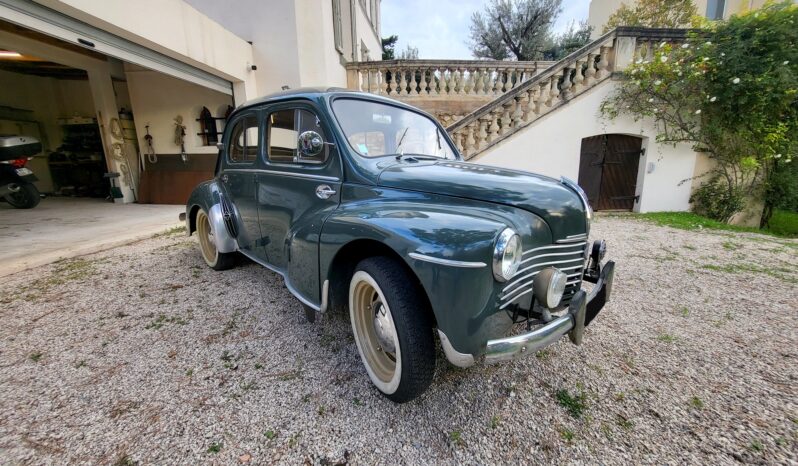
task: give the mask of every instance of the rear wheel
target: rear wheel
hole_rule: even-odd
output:
[[[387,257],[376,257],[362,260],[355,269],[349,288],[349,305],[350,317],[357,347],[369,377],[377,388],[392,401],[402,403],[416,398],[428,388],[433,378],[435,363],[435,350],[429,308],[413,277],[397,262]]]
[[[235,258],[234,253],[220,253],[217,249],[215,241],[215,236],[207,214],[204,210],[199,210],[196,219],[196,226],[200,249],[203,257],[208,266],[216,270],[224,270],[233,267]]]
[[[18,191],[10,193],[5,196],[5,200],[13,207],[23,209],[29,209],[38,205],[40,201],[40,194],[37,188],[33,184],[27,183],[18,185]]]

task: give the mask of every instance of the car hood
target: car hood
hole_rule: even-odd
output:
[[[503,204],[521,208],[537,215],[547,222],[552,231],[553,239],[560,239],[570,235],[583,233],[587,231],[584,207],[578,194],[556,179],[524,172],[469,163],[448,161],[429,162],[409,162],[403,161],[384,168],[380,174],[378,181],[380,186],[426,192]]]

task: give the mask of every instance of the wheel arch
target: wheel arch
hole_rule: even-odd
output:
[[[437,324],[437,320],[425,288],[419,277],[402,256],[389,246],[374,239],[360,238],[351,241],[342,246],[335,255],[329,268],[326,278],[329,282],[328,309],[338,312],[345,310],[348,304],[348,289],[351,278],[358,263],[366,258],[382,256],[391,258],[400,266],[416,281],[412,284],[419,290],[435,327]]]

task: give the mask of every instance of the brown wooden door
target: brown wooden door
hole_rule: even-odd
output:
[[[642,139],[638,137],[614,134],[587,137],[582,140],[578,183],[587,193],[589,202],[594,210],[632,210],[636,199],[635,193],[639,161],[641,153]]]

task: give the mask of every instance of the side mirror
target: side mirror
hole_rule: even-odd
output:
[[[314,131],[305,131],[299,135],[297,146],[300,154],[305,157],[314,157],[319,155],[324,150],[324,142],[321,135]]]

